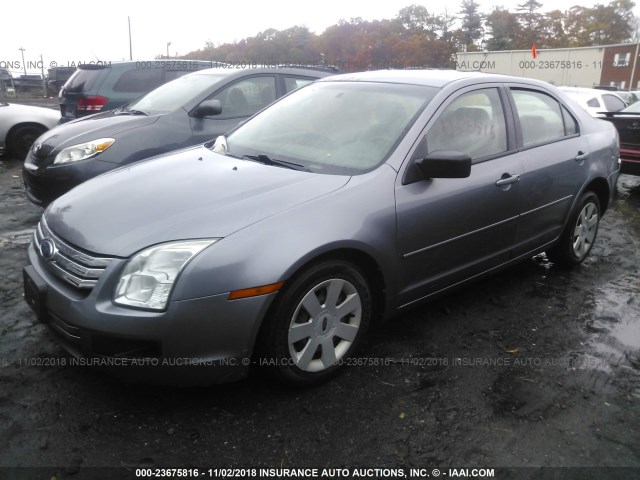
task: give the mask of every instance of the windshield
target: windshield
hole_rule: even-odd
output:
[[[219,74],[195,74],[184,76],[163,85],[150,92],[127,106],[128,109],[149,112],[170,112],[182,107],[192,100],[200,96],[222,78],[227,74],[222,72]]]
[[[411,85],[382,83],[342,82],[316,82],[295,92],[261,113],[231,133],[227,139],[228,154],[241,157],[260,155],[296,163],[311,171],[319,173],[352,175],[364,173],[375,168],[384,162],[402,138],[417,116],[437,92],[436,88]]]
[[[622,110],[622,112],[640,113],[640,101],[639,101],[635,103],[634,103],[627,107]]]

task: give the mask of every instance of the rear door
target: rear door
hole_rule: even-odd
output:
[[[556,239],[561,233],[570,208],[574,200],[575,195],[588,178],[588,158],[590,154],[588,144],[580,133],[579,124],[569,110],[550,94],[542,90],[512,86],[509,90],[514,109],[514,115],[516,122],[516,133],[519,149],[517,156],[522,161],[523,173],[520,180],[521,198],[521,211],[515,241],[514,256],[523,255]]]

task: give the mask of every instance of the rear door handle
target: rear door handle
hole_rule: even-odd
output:
[[[588,158],[589,154],[587,153],[579,152],[575,159],[578,162],[582,162]]]
[[[520,175],[511,175],[513,176],[506,177],[496,181],[495,184],[497,186],[503,186],[518,182],[520,179]]]

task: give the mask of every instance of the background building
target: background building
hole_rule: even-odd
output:
[[[629,43],[616,45],[572,48],[546,49],[537,50],[536,59],[532,50],[520,50],[477,52],[460,52],[456,54],[456,69],[461,70],[473,70],[539,79],[560,86],[592,87],[596,85],[605,85],[616,86],[623,90],[640,90],[640,66],[638,60],[640,43]]]

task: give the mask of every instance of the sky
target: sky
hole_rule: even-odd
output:
[[[129,59],[129,41],[128,18],[130,19],[133,60],[153,60],[157,55],[167,55],[167,43],[171,58],[205,47],[207,40],[217,44],[237,41],[271,28],[282,30],[295,25],[304,25],[317,35],[341,19],[360,17],[365,20],[388,19],[395,17],[400,9],[411,4],[424,5],[431,14],[443,14],[445,2],[430,0],[388,0],[384,2],[374,2],[370,0],[276,0],[266,1],[248,0],[240,1],[188,0],[161,2],[112,0],[108,2],[91,0],[55,2],[39,0],[31,0],[24,2],[4,2],[0,22],[0,68],[7,68],[16,76],[22,73],[26,62],[28,73],[39,73],[41,64],[45,71],[52,66],[65,66],[94,61],[116,61]],[[551,2],[540,0],[543,5],[540,12],[555,9],[566,10],[577,4],[591,8],[595,3],[609,4],[611,0],[555,0]],[[512,11],[525,0],[512,1],[478,0],[482,14],[490,12],[495,5],[500,5]],[[448,8],[450,14],[459,11],[459,1]],[[640,17],[640,7],[636,7],[635,14]]]

